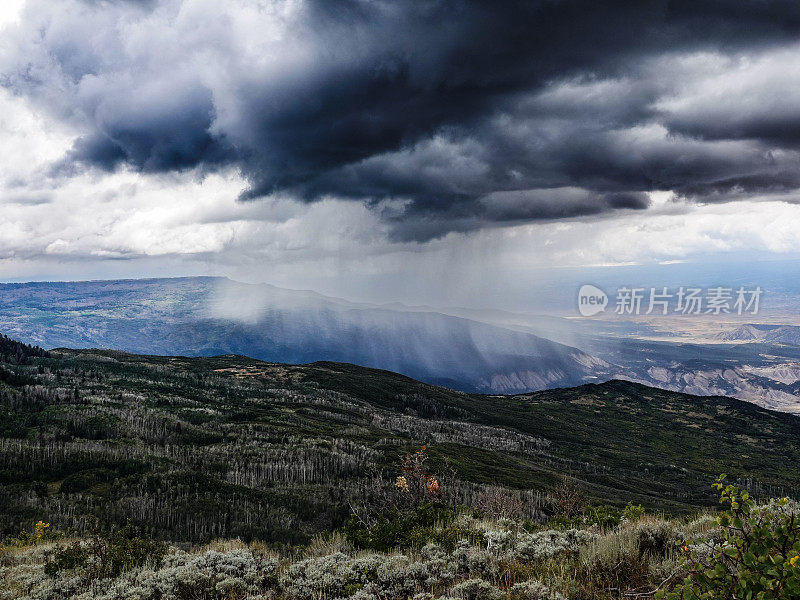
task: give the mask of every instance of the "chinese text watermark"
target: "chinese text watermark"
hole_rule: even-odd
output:
[[[677,288],[670,289],[666,287],[621,287],[617,289],[614,304],[614,312],[619,315],[667,315],[674,314],[687,315],[758,314],[763,289],[759,286],[748,288],[741,286],[737,288],[719,286],[706,288],[681,286]],[[582,285],[578,293],[578,311],[583,316],[592,316],[603,312],[610,303],[608,295],[602,289],[590,284]]]

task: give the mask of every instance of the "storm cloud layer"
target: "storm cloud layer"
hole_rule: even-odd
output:
[[[785,194],[800,188],[800,4],[794,1],[720,2],[715,0],[610,2],[546,0],[527,2],[312,0],[211,2],[198,0],[31,1],[15,26],[6,30],[0,67],[2,85],[80,132],[70,151],[52,165],[51,177],[88,169],[112,171],[127,167],[150,174],[194,170],[200,175],[222,169],[238,168],[248,182],[243,202],[278,193],[309,202],[328,197],[368,202],[398,240],[424,240],[492,225],[577,217],[648,208],[652,191],[669,191],[686,199],[707,202]]]

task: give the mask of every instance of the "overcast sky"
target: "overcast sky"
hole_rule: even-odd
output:
[[[365,299],[490,305],[512,278],[514,289],[555,269],[724,259],[761,260],[800,254],[800,2],[718,2],[714,0],[613,2],[548,0],[528,2],[403,1],[3,0],[0,15],[0,280],[15,280],[214,274]]]

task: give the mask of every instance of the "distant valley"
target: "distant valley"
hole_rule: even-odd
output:
[[[323,360],[345,362],[395,371],[424,381],[466,391],[508,393],[574,385],[608,378],[608,364],[592,355],[535,335],[447,314],[352,303],[309,292],[286,290],[266,285],[247,285],[220,278],[180,278],[61,283],[0,284],[0,331],[18,339],[45,347],[110,348],[145,354],[199,356],[238,354],[268,361],[302,363]]]
[[[520,393],[618,378],[697,395],[728,395],[786,412],[800,412],[800,327],[778,323],[747,323],[713,327],[694,320],[703,335],[688,335],[667,322],[579,319],[463,308],[414,307],[397,304],[379,305],[353,302],[310,292],[239,283],[223,278],[183,278],[52,283],[0,284],[0,331],[18,339],[44,347],[111,348],[142,354],[197,356],[236,354],[263,360],[299,364],[323,360],[350,363],[398,372],[426,382],[468,392],[489,393]]]

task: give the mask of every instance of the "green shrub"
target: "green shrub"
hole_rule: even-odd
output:
[[[360,548],[384,551],[394,548],[420,547],[437,536],[436,526],[452,522],[455,513],[442,502],[423,502],[410,511],[390,510],[378,516],[374,524],[365,527],[353,514],[348,521],[344,531],[347,538],[353,545]]]
[[[104,536],[94,535],[86,543],[74,542],[57,550],[45,566],[45,572],[52,577],[62,570],[73,570],[85,567],[91,571],[87,575],[91,578],[115,577],[127,569],[141,566],[147,562],[158,566],[166,555],[167,547],[163,543],[149,538],[136,536],[130,523]]]
[[[587,525],[595,525],[604,529],[616,527],[621,523],[622,513],[620,509],[606,505],[588,506],[585,510],[583,517],[583,523]]]
[[[89,559],[90,553],[88,549],[78,542],[73,542],[67,546],[63,547],[56,551],[52,559],[45,564],[44,571],[48,576],[55,577],[60,571],[67,570],[73,570],[85,566]]]
[[[482,545],[485,541],[484,531],[471,527],[460,522],[456,519],[435,532],[432,537],[432,541],[436,542],[449,552],[453,552],[461,540],[468,540],[470,543]]]
[[[549,527],[566,529],[587,526],[595,526],[605,529],[616,527],[623,522],[631,522],[639,520],[646,512],[642,506],[628,503],[624,509],[606,505],[588,505],[583,508],[581,513],[570,517],[560,514],[555,516],[548,521]]]
[[[671,552],[675,550],[678,542],[682,541],[683,533],[678,531],[673,524],[662,520],[654,520],[650,521],[644,521],[636,525],[634,530],[636,534],[638,550],[640,556],[647,556],[661,558],[667,557]]]
[[[669,592],[662,592],[656,597],[670,600],[710,600],[719,598],[768,600],[800,597],[800,523],[795,510],[784,510],[788,503],[786,499],[758,508],[748,493],[733,485],[724,485],[724,474],[713,486],[721,492],[720,502],[728,506],[717,518],[722,537],[718,542],[683,546],[686,553],[685,565],[689,573],[684,581]]]
[[[636,505],[631,502],[629,502],[623,510],[621,515],[623,520],[630,522],[634,522],[637,521],[644,516],[645,512],[644,507],[640,505]]]
[[[146,537],[135,536],[132,528],[129,524],[124,527],[116,530],[105,538],[105,552],[102,556],[102,576],[114,577],[124,570],[136,566],[140,566],[149,561],[156,564],[160,564],[167,551],[166,545],[159,541]]]

